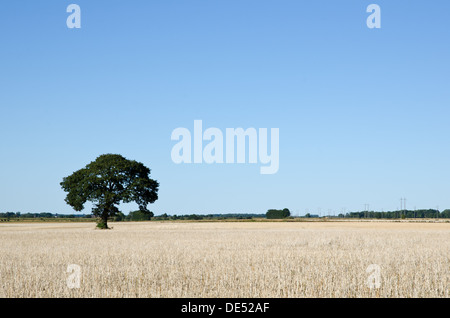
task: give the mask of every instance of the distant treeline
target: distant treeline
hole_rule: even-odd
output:
[[[410,218],[450,218],[450,209],[447,209],[441,212],[435,209],[421,209],[419,210],[411,210],[395,211],[381,212],[371,211],[353,212],[347,213],[344,215],[340,213],[339,217],[352,218],[366,218],[387,219]]]
[[[133,211],[126,215],[121,212],[112,219],[114,221],[133,221],[156,220],[215,220],[238,219],[266,218],[270,219],[283,218],[293,218],[288,209],[278,210],[272,209],[263,214],[240,213],[222,214],[197,214],[169,215],[166,213],[156,216],[152,213],[144,213],[140,211]],[[392,219],[415,218],[450,218],[450,208],[441,212],[435,209],[421,209],[419,210],[389,211],[388,212],[368,211],[351,212],[334,216],[330,215],[326,217],[349,218],[357,218],[361,219],[365,218],[378,219]],[[12,219],[47,219],[51,218],[66,219],[85,218],[87,219],[95,217],[91,214],[53,214],[48,212],[36,213],[6,212],[0,212],[0,221]],[[302,217],[319,217],[308,214]]]
[[[237,219],[241,219],[264,218],[266,214],[252,214],[246,213],[224,214],[210,214],[206,215],[198,214],[173,215],[169,215],[165,213],[161,215],[155,216],[152,214],[144,213],[138,210],[131,212],[127,215],[120,213],[114,218],[114,221],[133,221],[156,220],[214,220]]]
[[[206,215],[198,214],[174,215],[167,215],[166,213],[156,216],[152,213],[144,213],[138,210],[139,211],[133,211],[126,215],[120,212],[111,220],[116,221],[134,221],[157,220],[202,220],[215,219],[219,220],[224,219],[241,219],[264,218],[265,214],[236,213],[230,214],[210,214]],[[5,212],[0,212],[0,220],[17,219],[45,219],[56,218],[60,219],[89,218],[93,218],[94,216],[90,214],[54,214],[46,212],[38,213]]]
[[[20,219],[41,218],[92,218],[91,214],[54,214],[48,212],[36,213],[32,213],[10,212],[0,212],[0,218],[7,219],[13,218],[16,219]]]

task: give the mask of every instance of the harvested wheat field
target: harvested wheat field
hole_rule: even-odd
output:
[[[450,223],[341,222],[121,222],[111,224],[113,230],[96,230],[94,223],[0,224],[0,297],[172,297],[202,298],[267,297],[284,298],[297,297],[436,297],[445,298],[449,296],[449,271]]]

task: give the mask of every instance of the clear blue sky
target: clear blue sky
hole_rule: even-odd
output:
[[[159,200],[148,207],[157,214],[263,212],[270,208],[289,208],[294,214],[321,213],[361,210],[369,203],[371,210],[394,210],[400,207],[400,197],[407,198],[407,208],[450,208],[449,130],[450,106],[450,1],[364,1],[360,0],[324,1],[273,0],[99,1],[16,1],[3,2],[0,11],[0,211],[74,213],[64,201],[65,194],[59,184],[63,178],[105,153],[117,153],[143,163],[152,169],[152,176],[160,182]],[[202,119],[204,127],[280,128],[280,169],[275,175],[260,175],[259,164],[178,164],[171,161],[171,132],[178,127],[193,129],[194,119]],[[71,2],[81,6],[81,29],[68,29],[66,8]],[[371,2],[381,6],[381,29],[368,29],[366,8]],[[126,214],[136,206],[122,206]]]

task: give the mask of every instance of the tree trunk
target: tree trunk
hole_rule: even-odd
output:
[[[100,222],[99,220],[97,227],[101,229],[108,229],[107,223],[108,219],[108,214],[109,213],[106,212],[102,213],[102,214],[100,218]]]
[[[105,214],[102,218],[102,222],[104,223],[105,229],[108,229],[107,223],[108,219],[108,216],[106,215]]]

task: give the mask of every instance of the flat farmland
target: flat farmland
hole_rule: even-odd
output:
[[[109,223],[113,230],[97,230],[94,223],[0,223],[0,297],[30,298],[101,297],[199,298],[272,297],[278,298],[325,297],[387,297],[392,298],[415,297],[449,298],[450,236],[450,223],[389,222],[210,222],[125,222]]]

